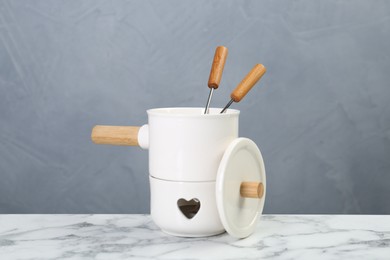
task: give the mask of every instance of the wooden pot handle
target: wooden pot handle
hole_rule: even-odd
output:
[[[94,143],[99,144],[119,145],[126,146],[139,146],[138,139],[138,134],[140,127],[136,126],[115,126],[101,125],[97,125],[92,128],[91,138]]]
[[[260,182],[242,182],[240,188],[240,194],[242,197],[249,198],[262,198],[264,194],[264,185]]]

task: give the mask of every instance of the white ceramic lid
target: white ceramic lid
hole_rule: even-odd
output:
[[[218,212],[222,223],[226,231],[231,235],[238,238],[243,238],[251,235],[256,227],[257,221],[263,210],[266,192],[266,183],[265,170],[262,156],[259,149],[253,141],[247,138],[237,138],[229,145],[224,154],[218,170],[216,182],[216,196]],[[264,193],[263,197],[259,199],[255,198],[244,198],[240,196],[240,187],[242,182],[262,182],[264,186]]]

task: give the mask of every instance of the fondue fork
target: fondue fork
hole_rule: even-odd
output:
[[[228,49],[226,47],[222,46],[218,46],[216,49],[213,62],[212,65],[208,82],[208,86],[210,90],[208,98],[205,109],[204,114],[208,114],[209,112],[209,108],[212,96],[214,89],[218,89],[221,79],[224,67],[228,53]]]
[[[242,100],[242,99],[251,89],[260,79],[265,73],[266,72],[266,68],[261,64],[256,64],[252,69],[245,77],[237,86],[233,91],[230,96],[231,96],[231,99],[223,109],[220,113],[224,113],[229,107],[233,102],[238,102]]]

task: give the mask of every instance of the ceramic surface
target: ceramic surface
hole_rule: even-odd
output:
[[[209,236],[221,233],[225,231],[220,220],[216,205],[215,190],[215,182],[180,182],[160,180],[150,176],[151,204],[151,215],[155,223],[165,232],[172,235],[188,237],[192,237]]]
[[[224,114],[220,114],[221,108],[210,108],[210,114],[204,115],[204,108],[159,108],[148,110],[149,150],[149,167],[150,175],[159,179],[179,181],[215,181],[220,161],[226,148],[234,139],[238,137],[238,129],[239,111],[231,109]]]
[[[237,138],[227,148],[219,167],[216,184],[216,196],[219,215],[224,227],[229,234],[238,238],[243,238],[251,235],[254,231],[259,217],[262,213],[264,206],[266,191],[266,178],[264,162],[260,151],[254,142],[247,138]],[[262,198],[245,198],[240,195],[240,187],[243,182],[261,182],[264,188],[264,192]]]

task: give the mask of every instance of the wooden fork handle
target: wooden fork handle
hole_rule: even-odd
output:
[[[216,49],[214,58],[211,69],[209,78],[208,83],[209,88],[212,88],[217,89],[219,86],[221,79],[224,67],[228,53],[228,49],[226,47],[222,46],[218,46]]]
[[[233,91],[231,94],[231,99],[235,102],[239,102],[251,89],[260,79],[265,73],[266,72],[266,68],[261,64],[256,64],[252,69],[245,77],[237,86]]]

